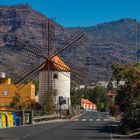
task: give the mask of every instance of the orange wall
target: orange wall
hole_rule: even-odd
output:
[[[0,106],[3,106],[11,104],[9,103],[12,102],[13,98],[14,97],[16,92],[18,93],[16,88],[15,85],[11,84],[0,84]],[[21,103],[32,100],[33,101],[35,101],[35,85],[31,83],[28,84],[22,88],[19,92],[20,96],[20,99]]]

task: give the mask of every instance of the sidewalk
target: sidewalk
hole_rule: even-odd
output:
[[[53,122],[60,121],[67,121],[65,120],[69,121],[67,120],[73,120],[83,115],[84,115],[85,111],[84,113],[81,113],[76,115],[71,118],[70,119],[61,117],[60,119],[60,115],[50,115],[38,116],[34,117],[33,120],[34,123],[32,124],[36,124],[44,122],[51,122],[55,121]]]
[[[79,114],[75,116],[74,116],[68,120],[75,120],[75,119],[80,117],[86,113],[84,112]]]
[[[52,114],[54,115],[50,115],[36,116],[34,117],[33,120],[34,123],[38,122],[47,121],[51,120],[60,119],[60,115]]]
[[[112,122],[116,122],[119,123],[120,122],[120,118],[113,116],[109,116],[109,120]]]

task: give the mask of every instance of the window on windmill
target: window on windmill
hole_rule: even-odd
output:
[[[58,74],[55,73],[53,76],[54,79],[58,79]]]

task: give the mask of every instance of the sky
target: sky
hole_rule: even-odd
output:
[[[32,8],[38,11],[39,11],[50,18],[55,18],[57,22],[64,26],[69,27],[78,26],[82,26],[86,27],[87,26],[91,26],[102,23],[120,19],[123,18],[131,18],[136,19],[140,22],[140,0],[0,0],[0,5],[12,5],[20,3],[25,3],[29,4]]]

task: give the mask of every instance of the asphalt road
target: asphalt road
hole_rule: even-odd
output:
[[[113,132],[114,130],[113,125],[115,126],[115,124],[112,124],[109,120],[109,116],[108,113],[102,112],[104,113],[98,112],[87,112],[79,118],[67,121],[60,121],[45,123],[27,126],[19,127],[4,129],[0,129],[0,140],[105,140],[103,139],[112,140],[116,139],[118,138],[114,138],[112,133],[115,133]]]

